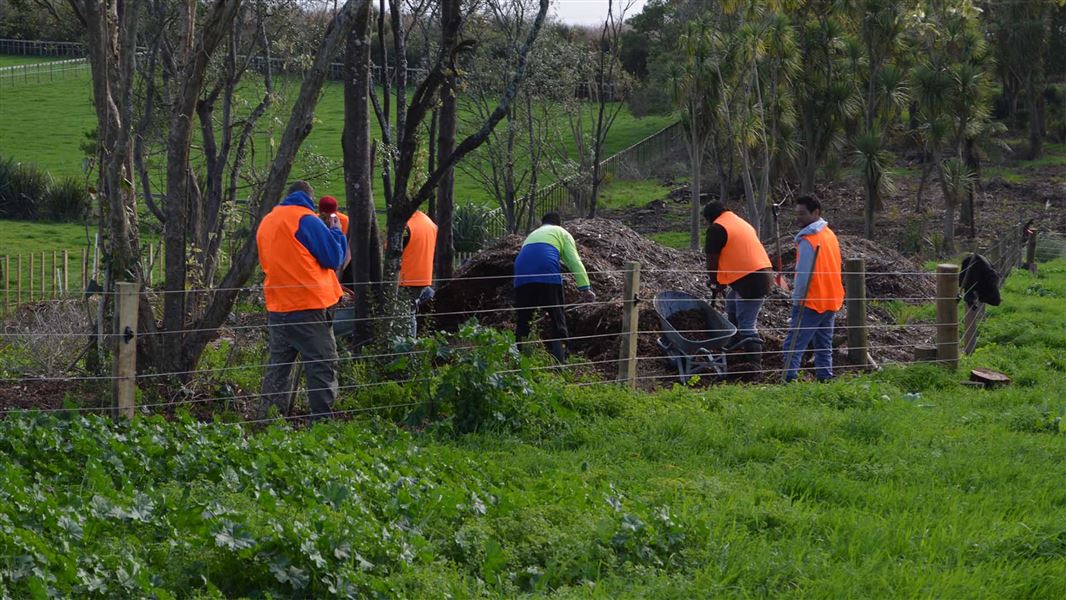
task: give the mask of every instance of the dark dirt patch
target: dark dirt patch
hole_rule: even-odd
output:
[[[693,309],[676,312],[670,316],[668,320],[673,327],[680,333],[686,337],[696,339],[700,338],[699,333],[707,331],[707,324],[704,314],[700,311]]]
[[[0,411],[25,410],[43,410],[52,411],[65,408],[68,401],[82,407],[103,406],[97,391],[82,385],[77,381],[35,381],[30,379],[0,386]]]

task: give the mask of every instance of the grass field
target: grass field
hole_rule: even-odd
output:
[[[1038,278],[1017,270],[1006,284],[1003,305],[990,308],[978,350],[956,374],[927,364],[824,384],[727,385],[646,395],[607,387],[568,387],[542,382],[520,402],[535,408],[533,421],[555,425],[459,437],[428,432],[411,433],[374,419],[244,434],[238,426],[149,419],[118,427],[101,418],[8,417],[0,426],[0,554],[0,591],[16,596],[348,597],[479,598],[546,596],[557,598],[855,597],[1062,598],[1066,593],[1066,489],[1063,485],[1066,431],[1055,419],[1066,407],[1066,260],[1042,265]],[[1013,385],[992,392],[959,386],[968,368],[998,368],[1013,377]]]
[[[41,165],[55,175],[80,174],[84,159],[80,146],[95,123],[87,72],[50,83],[0,89],[0,156]],[[311,179],[318,193],[343,197],[343,175],[339,167],[342,157],[340,138],[343,127],[343,86],[338,82],[326,82],[317,111],[314,127],[305,142],[293,173],[294,178],[305,177],[307,172],[320,172],[323,167],[336,167],[326,176]],[[667,126],[675,120],[671,116],[633,117],[624,108],[608,138],[605,150],[608,156]],[[263,123],[268,125],[274,117],[278,119],[272,131],[264,131],[258,139],[258,158],[254,164],[263,166],[271,138],[280,139],[282,125],[288,116],[285,107],[290,105],[283,99]],[[456,172],[456,202],[494,203],[490,196],[474,181],[460,172]],[[283,95],[294,96],[296,92],[294,79],[280,78],[278,88]],[[242,102],[257,103],[260,95],[253,85],[242,92]],[[381,199],[380,178],[375,178],[376,193]],[[374,122],[371,129],[376,139],[381,133]],[[312,160],[311,155],[321,156],[325,161]]]
[[[44,252],[48,272],[45,276],[47,294],[51,295],[53,288],[51,276],[52,252],[69,251],[68,278],[71,290],[77,290],[81,280],[81,250],[92,251],[95,229],[91,229],[87,238],[85,225],[76,223],[27,222],[0,219],[0,286],[4,285],[2,273],[7,275],[9,295],[7,304],[14,305],[17,297],[18,270],[18,254],[23,256],[22,276],[23,302],[29,299],[31,275],[30,254],[35,254],[32,276],[34,297],[39,299],[41,287],[40,253]],[[653,182],[614,181],[607,184],[603,189],[603,205],[612,208],[641,205],[665,194],[665,189]],[[655,234],[649,237],[667,245],[680,244],[687,249],[687,234]],[[142,243],[158,242],[158,234],[147,232],[142,238]],[[10,270],[4,272],[5,256],[10,262]],[[0,299],[5,293],[0,288]],[[0,315],[5,314],[0,308]]]
[[[0,54],[0,67],[3,67],[26,64],[34,64],[64,60],[66,58],[56,57],[34,56],[10,55],[4,55]]]

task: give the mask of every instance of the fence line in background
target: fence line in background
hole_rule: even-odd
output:
[[[878,368],[870,353],[914,347],[913,362],[939,364],[952,369],[957,368],[959,354],[958,269],[957,265],[941,265],[936,274],[936,294],[920,300],[937,302],[936,322],[905,325],[869,323],[862,305],[867,301],[865,269],[862,260],[848,260],[844,276],[847,283],[845,300],[849,314],[847,324],[836,329],[846,329],[848,342],[847,360],[833,367],[842,371]],[[138,412],[134,402],[139,381],[171,375],[207,375],[211,373],[264,368],[267,364],[241,365],[202,369],[178,373],[136,373],[136,353],[139,338],[150,333],[138,332],[137,315],[140,297],[136,284],[120,284],[117,290],[114,325],[107,334],[116,356],[111,376],[27,378],[0,381],[5,384],[18,382],[95,380],[111,382],[114,402],[110,413],[125,419]],[[665,330],[640,330],[637,308],[640,301],[639,263],[627,263],[625,270],[625,290],[621,299],[597,301],[589,304],[617,307],[621,312],[619,330],[566,339],[613,338],[617,339],[617,356],[569,363],[532,367],[533,371],[560,372],[579,372],[593,368],[604,377],[606,372],[617,373],[617,379],[574,383],[575,385],[621,383],[634,388],[638,380],[686,378],[680,371],[678,375],[641,375],[639,365],[651,361],[669,361],[671,352],[640,355],[636,341],[638,335],[668,334]],[[927,327],[934,330],[935,345],[915,344],[870,344],[869,329]],[[1020,263],[1025,245],[1024,233],[1003,236],[997,260],[1007,276],[1012,264]],[[711,375],[723,377],[782,374],[787,367],[762,368],[761,361],[749,364],[746,359],[739,367]],[[258,393],[213,398],[193,397],[184,400],[139,406],[142,412],[150,408],[173,408],[180,405],[256,398]],[[348,356],[339,361],[364,360],[424,354],[424,349],[374,355]],[[511,306],[474,311],[428,314],[427,317],[512,311]],[[405,382],[384,380],[345,385],[341,389],[354,389]],[[781,349],[744,352],[749,358],[784,353]],[[99,412],[107,408],[83,407],[74,411]],[[269,329],[269,324],[237,326],[252,329]],[[760,331],[786,331],[789,327],[767,327]],[[530,339],[520,344],[539,344],[546,340]],[[525,372],[521,369],[508,369],[498,374]],[[724,348],[715,346],[710,352],[725,353]],[[979,328],[986,315],[973,322]],[[27,333],[32,337],[42,337],[48,334]],[[927,273],[913,273],[912,277],[925,277]],[[800,365],[801,372],[813,369]],[[58,271],[55,281],[63,281]],[[0,263],[7,268],[8,258]],[[691,329],[678,331],[687,335]]]

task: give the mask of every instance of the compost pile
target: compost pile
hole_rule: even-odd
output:
[[[708,331],[706,321],[703,312],[693,309],[676,312],[669,317],[670,324],[680,333],[686,337],[692,339],[701,339],[707,336],[703,334]]]
[[[665,356],[656,342],[662,325],[650,302],[657,293],[674,289],[707,299],[711,298],[703,255],[667,248],[639,234],[617,221],[606,219],[576,219],[563,224],[574,237],[598,299],[594,303],[569,305],[566,310],[571,339],[571,351],[590,361],[609,361],[617,357],[622,320],[622,302],[625,263],[640,261],[639,357]],[[441,286],[429,310],[437,329],[453,330],[473,316],[483,324],[503,328],[513,328],[514,318],[513,307],[513,264],[524,238],[514,235],[502,238],[463,265],[452,280]],[[867,272],[868,297],[933,297],[934,283],[931,277],[881,274],[892,271],[915,272],[919,267],[898,253],[857,237],[839,236],[844,257],[865,257]],[[878,310],[869,311],[871,351],[877,361],[909,359],[909,346],[878,351],[877,346],[902,346],[929,341],[934,331],[930,328],[897,328],[884,326],[892,323],[890,316]],[[787,331],[791,300],[785,291],[775,288],[768,298],[760,315],[760,331],[765,340],[763,369],[779,368],[781,341]],[[655,359],[639,361],[639,373],[649,385],[671,384],[675,380],[649,378],[677,372],[668,363]],[[577,302],[578,294],[572,275],[564,275],[564,293],[568,302]],[[678,330],[704,329],[701,315],[692,320],[673,321]],[[594,367],[607,378],[614,378],[616,365],[607,363]],[[776,374],[759,374],[755,378],[776,379]],[[716,310],[725,313],[721,299],[714,303]],[[838,326],[844,325],[845,312],[838,315]],[[794,259],[794,243],[787,244]],[[841,343],[845,333],[842,328],[838,333]],[[843,363],[843,353],[836,359]]]

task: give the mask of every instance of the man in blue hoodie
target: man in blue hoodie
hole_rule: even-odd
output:
[[[264,292],[268,314],[268,344],[270,360],[262,382],[261,416],[265,416],[273,405],[285,416],[289,411],[292,395],[290,373],[298,355],[304,361],[308,396],[313,419],[329,415],[338,390],[336,374],[337,351],[332,329],[333,308],[343,294],[335,272],[343,263],[348,245],[346,237],[335,219],[328,225],[321,220],[316,211],[311,187],[307,182],[297,181],[289,188],[287,197],[261,220],[256,237],[260,262],[265,275]]]

